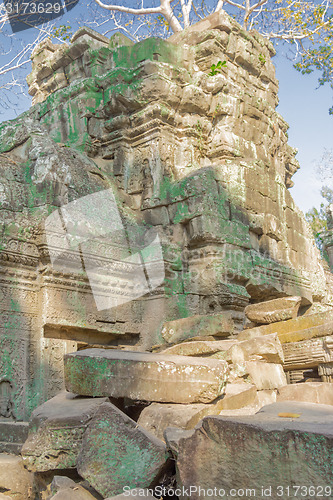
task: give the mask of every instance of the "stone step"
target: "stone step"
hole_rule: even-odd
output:
[[[28,435],[29,423],[27,422],[0,422],[0,452],[4,452],[16,454],[19,454],[24,443]]]
[[[198,358],[174,355],[152,354],[153,353],[97,349],[89,349],[65,355],[64,360],[65,385],[67,390],[85,396],[101,396],[126,397],[133,400],[173,403],[209,403],[222,394],[227,380],[229,371],[228,364],[221,360]]]

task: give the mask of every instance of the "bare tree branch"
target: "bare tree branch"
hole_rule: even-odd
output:
[[[98,5],[103,8],[112,11],[117,11],[130,14],[139,15],[156,14],[160,14],[164,16],[174,32],[178,32],[182,31],[182,27],[175,15],[173,10],[171,6],[171,0],[160,0],[160,7],[142,8],[133,8],[117,5],[113,5],[105,4],[100,0],[94,0]]]

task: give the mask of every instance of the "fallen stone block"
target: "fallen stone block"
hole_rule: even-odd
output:
[[[297,498],[294,485],[302,485],[307,492],[306,498],[311,498],[311,494],[321,488],[328,487],[325,494],[331,498],[333,475],[332,465],[333,443],[332,421],[333,408],[323,405],[285,402],[270,405],[263,408],[255,416],[233,417],[208,416],[193,430],[181,432],[177,429],[167,429],[165,434],[167,442],[176,457],[177,478],[178,488],[192,489],[190,493],[181,495],[181,499],[199,500],[212,498],[212,489],[217,488],[216,498],[223,497],[232,490],[236,492],[235,498],[255,498],[259,500],[270,498]]]
[[[66,355],[64,359],[65,370],[65,385],[68,390],[88,396],[102,396],[125,397],[135,400],[189,404],[194,403],[209,403],[222,394],[227,380],[229,368],[226,362],[220,360],[196,358],[137,352],[96,349],[88,349]]]
[[[253,358],[262,359],[270,363],[282,363],[284,360],[284,356],[281,343],[276,333],[253,338],[249,340],[242,341],[238,341],[231,347],[226,356],[225,359],[235,364],[243,363],[246,361],[253,360]]]
[[[53,479],[50,486],[50,491],[52,495],[54,495],[60,491],[64,489],[67,489],[74,486],[75,488],[76,484],[75,481],[74,481],[70,478],[66,476],[59,476],[55,475]]]
[[[333,386],[331,383],[319,382],[308,382],[304,383],[294,384],[287,385],[278,389],[277,394],[277,401],[296,401],[329,405],[333,405]]]
[[[238,341],[229,339],[231,340],[211,341],[197,341],[185,342],[169,347],[161,352],[161,354],[173,355],[194,356],[208,356],[216,353],[229,351],[228,350]]]
[[[100,407],[91,421],[84,436],[82,447],[78,458],[77,467],[80,476],[87,480],[103,497],[115,495],[123,493],[126,486],[130,488],[148,488],[158,478],[165,468],[168,456],[164,443],[148,432],[110,403],[104,403]]]
[[[148,490],[140,489],[134,489],[130,490],[125,490],[125,494],[121,494],[116,496],[110,497],[104,500],[126,500],[130,499],[138,500],[136,499],[151,500],[156,500],[156,497],[151,495]]]
[[[192,418],[195,415],[208,406],[215,406],[213,405],[199,404],[185,405],[161,403],[153,403],[142,411],[137,423],[160,439],[164,439],[163,435],[166,428],[170,426],[185,429],[188,423]]]
[[[0,490],[12,499],[19,500],[32,500],[35,498],[34,483],[34,475],[25,469],[22,458],[17,456],[1,453],[0,456]]]
[[[284,369],[288,371],[292,370],[296,370],[304,368],[310,368],[317,367],[319,364],[333,362],[333,336],[326,336],[328,337],[317,338],[299,342],[295,342],[283,344],[284,360]]]
[[[56,469],[66,469],[75,467],[77,458],[81,445],[83,435],[90,420],[99,406],[108,400],[108,398],[82,398],[70,393],[64,391],[59,394],[36,409],[33,413],[31,418],[29,435],[22,449],[21,453],[23,458],[24,464],[29,470],[41,472]]]
[[[62,489],[50,498],[50,500],[96,500],[97,497],[88,492],[85,488],[78,484],[75,484],[75,485]]]
[[[238,336],[238,340],[248,340],[257,336],[266,335],[274,333],[277,333],[281,343],[298,342],[309,339],[327,336],[333,334],[333,310],[310,315],[300,316],[294,319],[260,326],[242,331]]]
[[[209,415],[219,415],[222,411],[235,410],[250,405],[255,401],[257,390],[255,386],[244,382],[227,384],[225,396],[214,404],[207,405],[191,417],[187,424],[186,429],[191,429],[197,425],[203,418]],[[176,427],[173,423],[171,427]]]
[[[262,390],[257,392],[256,396],[252,404],[235,409],[227,409],[223,410],[218,414],[221,416],[239,416],[254,415],[262,408],[267,405],[272,404],[276,402],[276,391],[272,390]]]
[[[263,407],[274,403],[277,401],[277,390],[259,390],[261,391],[257,391],[256,397],[254,403],[254,404],[257,408],[257,412],[258,411]]]
[[[251,381],[256,386],[258,390],[275,389],[287,385],[287,380],[281,364],[267,363],[259,361],[249,361],[245,363],[248,374]]]
[[[164,323],[161,333],[165,341],[171,344],[178,343],[193,337],[202,336],[210,336],[227,337],[233,333],[234,329],[234,324],[231,313],[227,312],[222,314],[208,315],[196,315]]]
[[[296,318],[301,303],[302,297],[284,297],[250,305],[245,308],[245,314],[250,321],[261,324],[268,324]]]
[[[333,383],[333,363],[325,363],[323,364],[319,364],[318,367],[318,374],[321,378],[323,382]]]

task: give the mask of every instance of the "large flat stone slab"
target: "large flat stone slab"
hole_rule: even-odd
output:
[[[56,469],[66,469],[75,467],[78,454],[81,447],[83,435],[89,422],[100,405],[109,400],[106,398],[83,398],[64,391],[59,394],[36,409],[32,415],[30,425],[29,434],[21,452],[25,465],[29,470],[41,472]]]
[[[272,404],[261,409],[256,415],[244,417],[206,417],[193,431],[183,431],[168,429],[165,434],[176,457],[178,487],[192,488],[190,496],[182,495],[181,499],[199,500],[212,498],[211,492],[213,488],[225,491],[225,498],[234,489],[234,498],[253,498],[257,500],[297,498],[293,485],[301,485],[306,489],[303,498],[318,498],[309,487],[316,488],[315,493],[326,486],[332,487],[333,477],[332,461],[333,457],[333,408],[323,405],[285,402]],[[326,493],[326,498],[331,498],[332,493]],[[288,419],[278,415],[289,415]],[[216,498],[223,497],[221,491]]]
[[[227,351],[238,341],[235,339],[227,339],[225,340],[211,340],[213,341],[200,340],[185,342],[169,347],[161,352],[161,354],[166,355],[172,355],[195,356],[209,356],[216,353],[222,353]]]
[[[84,436],[82,447],[78,460],[77,467],[80,476],[87,480],[95,489],[99,493],[104,497],[120,494],[124,492],[124,488],[148,488],[160,475],[165,467],[168,456],[164,443],[148,432],[110,403],[104,403],[100,407],[91,421]]]
[[[296,318],[302,299],[303,298],[297,296],[295,297],[285,297],[249,305],[245,309],[245,314],[250,321],[261,324],[268,324]]]
[[[65,371],[65,383],[67,390],[87,396],[102,396],[125,397],[135,400],[140,400],[156,402],[181,403],[187,404],[194,403],[207,403],[212,401],[222,394],[228,377],[228,366],[226,362],[213,359],[199,359],[191,357],[124,351],[96,349],[88,349],[66,355],[64,359]]]
[[[234,329],[234,324],[231,313],[226,312],[222,314],[206,315],[196,315],[164,323],[161,332],[162,336],[166,342],[171,344],[180,342],[194,337],[203,336],[210,336],[227,337],[233,333]]]

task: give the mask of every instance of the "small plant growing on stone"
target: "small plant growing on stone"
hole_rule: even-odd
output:
[[[266,59],[265,54],[264,56],[261,52],[258,57],[259,57],[259,60],[262,66],[263,65],[266,63]]]
[[[221,72],[221,68],[224,66],[226,66],[226,60],[222,61],[218,61],[217,65],[213,64],[212,63],[211,70],[208,74],[208,76],[214,76]]]
[[[196,146],[199,151],[201,157],[203,154],[204,147],[203,138],[203,128],[199,120],[198,120],[195,126],[196,132],[197,130],[198,138],[197,144]]]

